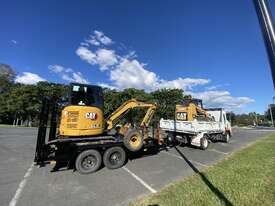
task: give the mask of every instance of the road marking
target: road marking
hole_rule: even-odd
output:
[[[125,166],[121,167],[130,174],[145,187],[151,192],[153,193],[157,193],[158,192],[143,180],[127,168]]]
[[[209,151],[211,151],[225,155],[228,155],[230,153],[220,151],[215,149],[209,149]]]
[[[162,152],[164,153],[171,156],[175,157],[179,159],[184,160],[184,158],[178,155],[168,152],[164,152],[166,151]],[[188,160],[191,162],[204,167],[207,167],[208,165],[192,160]]]
[[[30,167],[25,174],[23,179],[20,183],[17,189],[15,194],[9,204],[9,206],[14,206],[16,205],[18,200],[19,200],[21,194],[27,182],[28,177],[30,176],[33,169],[33,165],[34,166],[32,163]]]
[[[229,144],[227,143],[221,142],[217,143],[224,146],[229,146]]]

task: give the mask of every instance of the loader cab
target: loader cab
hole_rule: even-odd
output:
[[[63,108],[61,118],[59,130],[59,134],[61,138],[76,137],[83,137],[85,136],[90,137],[102,134],[104,131],[103,103],[103,92],[101,87],[97,86],[84,84],[72,83],[70,86],[69,105]]]

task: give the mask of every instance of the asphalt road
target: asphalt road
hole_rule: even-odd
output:
[[[0,128],[0,199],[1,205],[17,205],[24,206],[39,205],[44,206],[57,205],[68,206],[87,205],[91,206],[126,205],[130,200],[146,194],[157,192],[166,185],[183,177],[189,175],[194,174],[195,170],[200,169],[214,163],[234,151],[272,132],[271,130],[259,129],[247,129],[233,128],[234,135],[230,143],[211,143],[209,149],[205,151],[188,147],[169,148],[165,151],[162,151],[157,154],[131,160],[121,169],[111,170],[104,168],[95,173],[87,175],[82,175],[72,170],[66,170],[55,172],[51,172],[51,165],[41,168],[32,166],[37,131],[36,129],[16,128]]]

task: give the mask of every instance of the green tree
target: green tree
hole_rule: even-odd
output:
[[[13,81],[15,76],[15,72],[14,71],[9,65],[5,64],[0,64],[0,123],[10,123],[12,120],[13,119],[8,107],[7,100],[9,98],[9,94],[10,92],[14,87]]]
[[[175,111],[175,107],[176,103],[180,103],[183,99],[187,97],[188,96],[184,96],[183,91],[184,90],[178,89],[160,89],[162,90],[158,90],[151,93],[152,97],[152,100],[156,102],[158,107],[153,119],[154,124],[157,124],[161,118],[168,119],[174,119]]]
[[[105,117],[107,117],[126,101],[132,99],[132,98],[136,99],[140,101],[147,102],[151,99],[151,95],[143,90],[133,89],[135,88],[131,88],[121,91],[112,90],[108,89],[104,89],[104,111]],[[145,113],[145,109],[137,108],[136,109],[130,110],[127,114],[123,119],[124,121],[131,122],[135,124],[140,124],[141,120]]]
[[[10,88],[12,85],[12,83],[15,77],[15,72],[13,68],[12,70],[12,67],[6,64],[1,64],[0,62],[0,93],[7,92]]]

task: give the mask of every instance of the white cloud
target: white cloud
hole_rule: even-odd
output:
[[[101,31],[99,31],[95,30],[94,32],[95,36],[96,39],[100,42],[105,45],[109,45],[113,43],[112,39],[108,37]]]
[[[85,46],[88,47],[89,45],[94,46],[99,46],[103,45],[107,46],[112,44],[114,43],[111,38],[110,38],[107,36],[101,31],[94,30],[93,35],[90,35],[89,38],[84,40],[85,41],[81,43],[81,46]]]
[[[122,57],[128,59],[132,59],[137,58],[136,52],[134,51],[130,51],[129,53]]]
[[[83,60],[92,65],[97,65],[100,70],[106,72],[112,84],[99,83],[100,86],[119,90],[132,87],[134,88],[143,89],[147,91],[152,91],[164,88],[172,88],[183,89],[187,93],[195,97],[203,99],[207,106],[216,107],[223,107],[229,110],[235,110],[243,107],[250,103],[254,102],[254,100],[248,97],[235,97],[230,94],[230,92],[223,90],[219,90],[217,89],[223,85],[212,85],[205,87],[205,91],[195,93],[193,88],[199,86],[204,86],[210,84],[210,79],[197,78],[179,77],[176,79],[168,80],[160,78],[157,74],[147,69],[147,65],[137,60],[137,56],[134,50],[123,54],[118,54],[122,51],[128,50],[123,44],[123,50],[111,50],[106,48],[107,45],[114,43],[110,38],[105,36],[103,32],[94,30],[94,35],[91,35],[89,40],[84,41],[90,45],[97,46],[104,45],[104,48],[96,48],[90,49],[85,45],[83,44],[77,49],[76,54]]]
[[[217,86],[210,86],[205,88],[207,89],[205,90],[215,90],[219,87]]]
[[[64,71],[66,69],[62,66],[58,65],[49,65],[48,69],[49,67],[49,71],[50,70],[55,73],[60,73]]]
[[[157,81],[157,77],[156,74],[145,69],[143,67],[137,60],[133,60],[123,59],[116,67],[115,69],[111,70],[110,75],[110,79],[115,82],[114,83],[117,87],[122,88],[127,88],[132,87],[141,89],[145,89],[149,90],[153,87],[154,87]]]
[[[76,54],[83,60],[92,65],[99,65],[99,67],[101,71],[108,70],[110,66],[112,66],[118,62],[117,55],[116,57],[115,51],[106,49],[98,49],[94,52],[89,49],[86,47],[81,46],[76,50]]]
[[[15,44],[19,43],[15,40],[11,40],[11,43]]]
[[[123,57],[119,64],[115,66],[113,70],[111,70],[110,75],[110,80],[112,80],[117,87],[121,89],[126,88],[134,87],[135,88],[143,89],[151,91],[153,90],[165,88],[174,88],[186,90],[187,89],[191,89],[195,86],[208,84],[211,81],[207,79],[181,78],[173,80],[164,80],[159,78],[155,73],[148,70],[143,67],[146,66],[135,59],[131,60]]]
[[[205,91],[196,93],[192,92],[190,92],[188,93],[195,97],[203,100],[207,107],[222,107],[229,111],[232,110],[236,110],[242,108],[248,104],[254,102],[254,100],[248,97],[235,97],[231,95],[229,91],[221,90],[213,90],[209,91]]]
[[[15,82],[23,84],[27,84],[29,85],[36,84],[41,81],[46,81],[46,80],[42,78],[38,75],[33,73],[27,72],[23,72],[23,74],[21,75],[17,75],[15,79]]]
[[[96,40],[94,36],[91,36],[91,38],[87,40],[84,41],[94,46],[99,46],[100,44],[100,42]]]
[[[166,80],[159,80],[158,84],[158,88],[174,88],[186,90],[188,89],[189,90],[193,88],[195,86],[208,84],[210,81],[209,79],[191,78],[179,78],[177,79],[168,81]]]
[[[72,73],[73,75],[73,81],[76,82],[80,83],[87,84],[88,82],[83,76],[81,72],[76,72]]]
[[[97,57],[97,62],[100,66],[101,71],[102,70],[104,70],[108,69],[108,67],[113,65],[117,63],[118,61],[116,57],[115,52],[112,50],[103,49],[99,49],[96,51]]]
[[[97,63],[96,56],[97,55],[92,52],[92,51],[85,47],[81,46],[76,50],[76,54],[83,60],[93,65]]]
[[[89,82],[83,76],[81,72],[74,72],[73,69],[69,68],[64,68],[63,66],[57,65],[49,65],[48,67],[50,71],[51,71],[59,75],[63,80],[71,82],[75,82],[79,83],[88,84]]]
[[[81,42],[80,45],[86,47],[88,47],[90,45],[86,42]]]
[[[119,89],[117,87],[104,83],[98,83],[98,86],[101,86],[103,88],[107,88],[112,90],[115,89]]]
[[[120,55],[116,54],[116,51],[104,48],[96,48],[95,51],[84,46],[79,46],[75,53],[83,60],[92,65],[98,65],[101,71],[109,70],[110,79],[115,87],[122,89],[132,87],[143,89],[150,91],[163,88],[169,88],[190,89],[195,86],[199,85],[203,85],[209,83],[208,79],[181,78],[173,80],[169,80],[160,79],[155,73],[145,69],[145,64],[137,60],[137,54],[132,50],[124,55]],[[89,40],[85,40],[92,45],[97,45],[99,42],[107,45],[113,43],[113,41],[105,36],[103,32],[98,31],[94,30],[94,35],[91,35]]]

